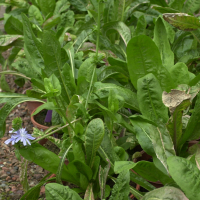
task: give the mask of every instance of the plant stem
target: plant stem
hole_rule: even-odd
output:
[[[69,123],[67,124],[49,133],[45,135],[40,138],[38,138],[38,139],[33,141],[32,143],[31,141],[31,144],[35,143],[47,137],[48,136],[49,136],[59,131],[60,130],[61,130],[66,127],[69,126]],[[71,124],[72,124],[82,119],[83,118],[79,118],[75,120],[71,122],[70,123]]]

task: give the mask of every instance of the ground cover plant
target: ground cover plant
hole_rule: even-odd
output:
[[[22,84],[26,81],[31,81],[33,89],[27,90],[26,95],[8,92],[0,93],[0,102],[6,104],[0,111],[0,137],[4,136],[6,118],[14,107],[23,101],[38,101],[43,103],[32,115],[38,114],[43,109],[51,110],[50,115],[52,126],[44,132],[36,128],[30,136],[21,125],[21,118],[16,118],[13,122],[13,136],[5,142],[15,145],[17,158],[22,157],[37,164],[57,176],[48,180],[47,176],[37,185],[26,192],[20,199],[38,199],[41,186],[46,183],[45,189],[46,199],[118,199],[129,199],[134,196],[138,199],[149,199],[153,198],[178,200],[183,199],[200,199],[198,189],[200,185],[199,158],[199,142],[188,148],[188,141],[199,140],[199,109],[200,101],[199,92],[200,88],[199,61],[199,36],[200,24],[198,16],[200,6],[197,1],[170,1],[158,0],[142,1],[108,0],[74,1],[50,0],[47,5],[43,0],[36,1],[1,1],[3,5],[8,5],[7,12],[4,18],[7,35],[0,35],[1,53],[11,47],[13,54],[5,61],[1,59],[4,66],[1,81],[5,86],[4,75],[13,74],[20,77],[18,83]],[[58,156],[36,142],[46,137],[56,144],[60,151]],[[148,160],[140,160],[142,150],[152,158]],[[23,180],[24,189],[27,185],[26,167],[24,167]],[[51,134],[62,131],[62,139],[54,138]],[[158,189],[151,184],[158,181],[164,186]],[[76,186],[72,188],[63,185],[63,181],[72,183]],[[139,191],[131,183],[139,184],[143,190]],[[11,25],[18,28],[8,29]],[[53,180],[57,183],[48,183]],[[9,64],[9,70],[5,69]],[[68,164],[64,164],[67,158]]]

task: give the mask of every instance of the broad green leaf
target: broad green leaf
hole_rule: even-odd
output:
[[[183,13],[165,13],[164,15],[163,13],[163,18],[172,25],[177,28],[181,30],[188,31],[192,31],[197,29],[200,28],[200,24],[199,19],[193,16]]]
[[[199,10],[200,8],[200,2],[197,0],[190,0],[186,1],[183,8],[183,12],[189,13],[192,14]]]
[[[182,9],[184,5],[185,0],[171,0],[169,4],[170,7],[177,10],[182,11]]]
[[[85,155],[83,149],[83,144],[79,138],[75,137],[73,137],[73,150],[74,158],[75,160],[79,160],[85,164],[86,164],[85,161]]]
[[[74,191],[67,186],[63,186],[59,184],[55,183],[48,183],[45,187],[45,191],[46,199],[49,200],[82,200],[82,198]]]
[[[84,196],[84,200],[96,200],[94,198],[93,189],[93,185],[91,182],[88,186]]]
[[[164,124],[160,123],[158,127],[157,127],[152,124],[153,122],[150,124],[147,119],[143,118],[139,116],[132,116],[131,118],[131,122],[135,128],[136,134],[136,136],[140,144],[145,151],[146,152],[150,155],[154,157],[159,159],[159,160],[165,168],[164,171],[168,172],[167,162],[166,164],[167,157],[175,155],[175,153],[172,140],[169,133],[166,128]]]
[[[28,13],[31,21],[36,22],[34,21],[39,22],[37,23],[41,26],[42,25],[44,21],[41,13],[39,9],[39,8],[34,5],[31,5],[29,8]]]
[[[175,82],[177,86],[181,84],[189,84],[190,79],[189,74],[188,67],[184,64],[186,63],[177,62],[179,63],[177,63],[173,66],[171,67],[169,71],[174,82]]]
[[[32,64],[32,68],[33,68],[39,73],[41,73],[41,68],[43,68],[44,64],[43,56],[42,55],[43,53],[42,46],[41,42],[37,39],[32,30],[31,25],[28,18],[27,18],[25,14],[22,14],[23,24],[24,37],[25,49],[25,55],[27,50],[28,56],[30,56],[30,61]]]
[[[197,97],[197,98],[194,109],[190,118],[188,122],[187,127],[185,131],[182,139],[181,140],[181,144],[183,144],[188,140],[195,140],[199,139],[200,135],[200,126],[199,122],[200,114],[200,92]]]
[[[147,181],[147,180],[136,174],[132,171],[130,171],[130,179],[131,181],[136,183],[140,185],[142,187],[149,191],[153,190],[156,188],[151,184]]]
[[[4,26],[5,30],[7,34],[19,35],[23,35],[23,24],[18,19],[11,15],[7,20]]]
[[[85,140],[85,147],[87,160],[87,164],[91,167],[92,167],[94,163],[93,164],[96,154],[96,153],[99,147],[100,146],[104,136],[104,125],[102,120],[100,119],[94,119],[88,124],[85,135],[86,139]]]
[[[189,149],[189,153],[193,155],[195,155],[195,161],[198,168],[200,171],[200,144],[198,144],[200,143],[196,144],[190,147]]]
[[[122,171],[117,178],[116,181],[115,185],[113,186],[112,193],[109,199],[110,200],[117,200],[115,199],[122,200],[128,200],[128,197],[130,190],[129,184],[130,180],[130,174],[129,170],[124,170],[126,171]]]
[[[115,161],[119,161],[120,159],[115,152],[113,147],[112,146],[110,139],[110,136],[109,138],[108,133],[105,133],[104,136],[103,140],[98,150],[98,152],[103,160],[104,160],[106,163],[108,159],[109,160],[111,165],[112,170],[114,167],[114,163]]]
[[[27,146],[19,149],[20,154],[25,158],[30,161],[35,163],[48,171],[53,172],[51,173],[56,173],[57,170],[60,162],[60,158],[55,154],[42,146],[36,143],[29,146]],[[80,184],[76,181],[78,180],[73,177],[75,176],[68,171],[70,170],[67,170],[67,166],[65,164],[63,168],[62,179],[78,185]]]
[[[134,34],[135,36],[142,35],[146,35],[146,25],[147,27],[146,21],[144,16],[142,16],[144,15],[140,16],[137,22],[137,24]]]
[[[65,83],[63,74],[61,70],[63,66],[62,66],[61,47],[56,37],[53,33],[49,31],[45,31],[43,35],[43,43],[44,59],[45,67],[44,71],[47,75],[48,77],[52,75],[54,73],[59,79],[62,89],[62,94],[66,101],[69,103],[70,97],[67,87]]]
[[[79,69],[78,74],[77,87],[78,85],[77,91],[78,89],[78,94],[82,94],[86,93],[86,97],[87,97],[89,90],[88,90],[91,84],[93,84],[96,80],[97,79],[95,71],[96,67],[94,60],[94,58],[87,58],[82,64]]]
[[[128,68],[130,76],[131,81],[135,88],[137,88],[137,80],[142,77],[148,74],[149,73],[153,73],[158,79],[163,90],[169,91],[170,89],[174,87],[171,77],[169,73],[166,68],[163,67],[158,48],[149,36],[141,35],[135,37],[131,39],[127,47],[127,54]]]
[[[98,97],[103,98],[105,98],[109,96],[110,90],[113,90],[115,94],[120,96],[124,98],[125,103],[124,104],[125,107],[130,108],[136,111],[140,111],[137,100],[136,93],[135,93],[130,90],[126,88],[121,87],[111,83],[105,83],[97,82],[94,84],[93,95],[92,93],[92,98],[97,99]]]
[[[167,127],[171,136],[171,137],[173,140],[175,150],[177,150],[178,147],[183,133],[182,132],[182,118],[183,112],[190,104],[190,100],[185,100],[180,104],[178,105],[173,113],[173,115],[168,122]]]
[[[142,116],[133,115],[133,116],[129,117],[131,118],[130,120],[135,129],[136,137],[143,150],[148,154],[152,156],[156,155],[155,154],[152,142],[150,136],[150,132],[152,132],[152,123],[154,122],[148,122],[150,121]]]
[[[131,33],[129,28],[122,22],[111,22],[104,24],[104,26],[102,28],[102,32],[103,30],[104,35],[108,35],[110,31],[115,30],[119,33],[126,46],[127,46],[127,45],[131,38]]]
[[[154,122],[159,124],[159,121],[162,121],[166,123],[169,117],[168,116],[168,110],[165,106],[162,101],[162,88],[161,88],[159,83],[155,76],[152,74],[148,74],[142,78],[138,79],[137,88],[138,89],[137,94],[137,98],[139,103],[139,107],[141,112],[145,117]]]
[[[164,23],[163,22],[161,18],[159,17],[156,22],[154,30],[154,41],[158,48],[160,52],[163,65],[166,69],[170,69],[174,64],[174,54],[171,49],[167,35],[167,34]]]
[[[54,102],[48,102],[46,103],[45,103],[38,107],[32,115],[36,115],[37,114],[41,111],[45,109],[50,110],[52,110],[59,109],[55,107],[53,103]]]
[[[11,90],[9,85],[6,80],[5,74],[2,74],[0,78],[0,86],[1,90],[5,91],[6,92],[12,92],[12,90]]]
[[[60,15],[55,15],[45,21],[43,25],[43,29],[45,30],[49,30],[54,27],[60,23],[61,19]]]
[[[159,5],[164,7],[168,7],[168,5],[165,0],[150,0],[150,3],[153,4]]]
[[[65,11],[70,7],[70,3],[68,1],[64,0],[61,0],[56,2],[56,6],[54,11],[54,15],[60,14],[61,13]]]
[[[168,162],[169,170],[170,174],[175,181],[178,185],[183,191],[189,199],[190,200],[196,200],[200,198],[199,188],[200,186],[200,172],[198,168],[192,163],[188,160],[187,159],[175,156],[171,156],[173,157],[168,158],[167,164]]]
[[[140,200],[151,200],[149,199],[155,200],[153,199],[158,200],[189,200],[184,194],[181,190],[174,187],[168,186],[167,186],[157,189],[154,190],[145,194],[145,196]]]
[[[167,7],[163,7],[155,5],[153,6],[152,7],[152,8],[163,14],[164,13],[179,13],[180,11],[173,8]]]
[[[77,9],[80,11],[85,11],[88,9],[86,8],[88,4],[88,0],[69,0],[69,1],[71,4],[72,5]]]
[[[43,14],[46,16],[50,13],[53,13],[55,8],[56,2],[55,0],[48,0],[48,4],[46,1],[47,0],[38,0],[38,4]]]
[[[119,161],[115,162],[115,172],[120,173],[125,170],[133,169],[134,171],[142,177],[149,181],[155,182],[159,180],[164,184],[171,181],[169,177],[165,175],[159,170],[158,170],[152,162],[142,161],[140,161],[136,163],[128,161]],[[147,169],[149,170],[146,170]]]

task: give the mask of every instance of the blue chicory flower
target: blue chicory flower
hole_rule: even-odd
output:
[[[23,128],[19,129],[19,130],[15,132],[14,131],[15,135],[12,135],[11,138],[5,141],[5,144],[10,144],[8,143],[12,142],[12,146],[13,145],[19,141],[23,142],[23,145],[26,146],[27,144],[31,145],[30,141],[28,140],[34,140],[35,138],[31,136],[31,135],[27,133],[26,128]]]

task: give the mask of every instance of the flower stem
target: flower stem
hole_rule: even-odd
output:
[[[38,138],[38,139],[33,141],[32,143],[31,141],[31,144],[35,143],[47,137],[48,136],[49,136],[59,131],[60,130],[61,130],[66,127],[69,126],[69,123],[67,124],[49,133],[45,135],[40,138]],[[75,120],[71,122],[70,123],[71,124],[72,124],[82,119],[83,118],[79,118]]]

